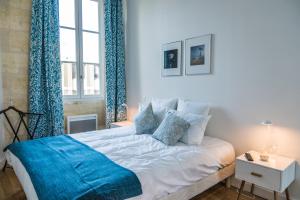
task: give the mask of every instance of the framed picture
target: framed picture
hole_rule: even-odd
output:
[[[212,35],[211,34],[198,37],[187,39],[186,38],[185,45],[185,73],[186,75],[207,74],[211,73],[211,61],[210,63],[211,55],[211,41]]]
[[[162,76],[178,76],[182,75],[182,42],[180,42],[182,41],[174,42],[162,45],[162,70],[161,72]]]

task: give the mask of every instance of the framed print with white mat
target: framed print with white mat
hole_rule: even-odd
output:
[[[178,42],[174,42],[165,44],[162,45],[162,65],[161,74],[163,77],[170,76],[181,76],[182,74],[182,42],[180,41],[176,41]]]
[[[209,74],[211,73],[211,40],[212,36],[213,35],[210,34],[206,35],[193,38],[187,39],[185,41],[185,74],[188,75]]]

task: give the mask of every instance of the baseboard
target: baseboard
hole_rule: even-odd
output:
[[[273,199],[273,192],[265,189],[261,187],[257,186],[255,186],[254,193],[257,196],[261,197],[265,199]],[[240,187],[241,181],[233,177],[232,176],[231,182],[231,186],[238,188]],[[251,188],[251,184],[247,183],[246,183],[244,187],[244,191],[249,192],[250,192]],[[279,195],[280,200],[286,200],[285,195],[284,193],[283,193]],[[297,200],[295,197],[294,199],[291,195],[290,199],[293,200]]]

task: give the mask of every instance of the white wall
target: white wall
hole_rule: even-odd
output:
[[[144,97],[179,97],[202,101],[209,101],[213,106],[213,117],[209,125],[207,134],[228,140],[235,146],[237,155],[251,149],[261,150],[265,133],[264,128],[259,125],[262,120],[269,119],[275,123],[273,131],[279,154],[285,155],[296,158],[300,163],[300,22],[300,0],[230,0],[224,1],[214,0],[131,0],[128,2],[127,59],[127,78],[128,100],[131,118],[135,112],[138,102]],[[166,78],[161,78],[160,74],[161,52],[161,44],[206,34],[211,32],[214,36],[213,40],[212,75],[186,76]],[[297,180],[291,187],[292,197],[300,199],[300,173],[300,168],[298,164],[297,169]]]

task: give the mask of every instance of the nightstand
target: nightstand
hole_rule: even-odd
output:
[[[115,128],[119,127],[130,126],[133,124],[131,121],[119,121],[121,122],[117,122],[111,123],[111,128]]]
[[[278,193],[281,193],[285,191],[286,199],[289,200],[289,196],[288,187],[295,179],[295,165],[296,163],[294,159],[276,155],[270,155],[269,161],[265,162],[260,160],[259,153],[254,151],[248,152],[251,154],[254,160],[253,162],[247,160],[244,154],[236,158],[236,162],[235,177],[242,181],[237,199],[239,199],[244,187],[246,181],[247,182],[252,183],[251,189],[251,193],[253,194],[254,186],[255,185],[265,188],[269,190],[274,191],[274,199],[277,200],[278,198]]]

